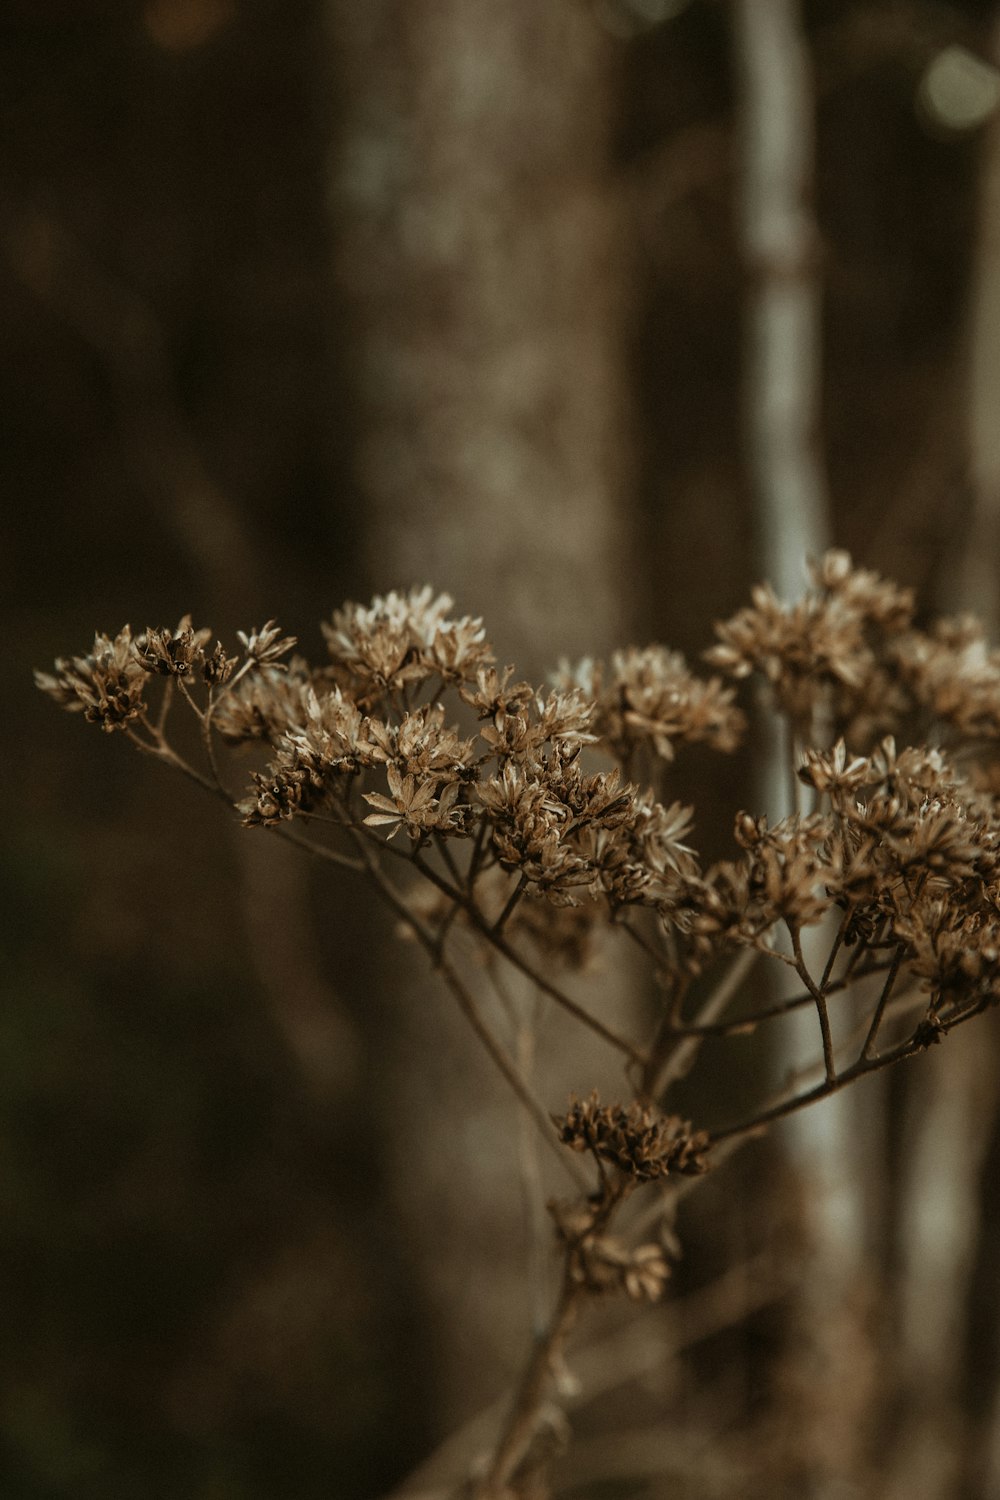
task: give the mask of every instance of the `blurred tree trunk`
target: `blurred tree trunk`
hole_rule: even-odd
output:
[[[378,0],[365,5],[328,0],[343,117],[331,188],[336,218],[337,273],[361,370],[356,409],[358,470],[366,502],[372,577],[379,588],[429,580],[456,593],[461,608],[486,614],[488,625],[523,669],[538,674],[560,651],[601,650],[618,631],[623,562],[621,498],[625,486],[621,375],[620,245],[606,176],[615,49],[584,8],[570,0],[516,0],[500,7],[485,0]]]
[[[499,656],[535,680],[562,655],[600,652],[627,634],[630,599],[622,508],[627,482],[621,363],[620,238],[605,178],[615,81],[613,44],[575,0],[513,0],[500,6],[487,0],[327,0],[341,120],[330,185],[338,286],[358,385],[351,391],[357,476],[365,505],[370,580],[380,590],[428,582],[455,595],[460,613],[482,614]],[[390,962],[381,979],[400,988],[394,1035],[385,1049],[381,1083],[397,1112],[402,1229],[424,1266],[433,1321],[424,1378],[438,1363],[442,1426],[468,1414],[525,1355],[532,1299],[539,1308],[545,1287],[526,1292],[515,1111],[507,1091],[437,991],[421,994]],[[571,1035],[558,1053],[566,1090],[600,1081],[607,1065]],[[537,1038],[544,1058],[557,1039],[549,1016]]]

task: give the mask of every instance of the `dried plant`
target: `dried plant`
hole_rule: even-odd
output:
[[[240,635],[234,656],[185,616],[177,627],[97,636],[90,654],[61,660],[37,684],[58,702],[192,778],[235,808],[248,828],[268,828],[369,881],[428,959],[574,1184],[574,1197],[549,1204],[563,1268],[555,1310],[534,1348],[489,1461],[469,1485],[477,1500],[545,1494],[543,1421],[565,1340],[587,1298],[618,1291],[637,1301],[656,1300],[668,1279],[675,1198],[731,1148],[769,1124],[939,1041],[1000,998],[1000,658],[968,618],[917,626],[912,596],[833,551],[812,565],[804,598],[786,605],[765,586],[718,633],[707,659],[720,675],[698,678],[678,655],[654,646],[562,668],[548,689],[536,689],[498,665],[479,619],[451,617],[451,599],[427,589],[344,607],[324,628],[330,660],[311,667],[273,623]],[[704,867],[691,843],[692,810],[658,796],[684,744],[731,752],[749,732],[732,680],[757,678],[767,708],[789,721],[798,812],[777,822],[737,812],[733,858]],[[623,1057],[628,1103],[572,1100],[560,1115],[535,1093],[491,1023],[463,956],[472,953],[490,978],[509,967]],[[669,1109],[670,1091],[708,1035],[739,1038],[802,1007],[816,1011],[818,1071],[736,1119],[685,1121]],[[636,1038],[574,997],[573,984],[600,937],[629,943],[648,960],[659,1000],[652,1038]],[[221,748],[267,747],[242,799],[229,793]],[[167,735],[178,699],[200,724],[204,765],[185,760]],[[773,1001],[759,971],[764,963],[793,971],[801,993]],[[801,934],[825,920],[833,939],[822,962],[807,964]],[[628,1218],[623,1206],[641,1193],[651,1210]],[[659,1237],[633,1241],[659,1223]]]

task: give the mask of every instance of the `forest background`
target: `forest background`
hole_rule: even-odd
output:
[[[131,755],[54,713],[31,689],[31,668],[88,645],[93,630],[174,622],[187,609],[225,638],[275,615],[318,658],[321,620],[344,599],[427,581],[485,620],[500,657],[538,680],[560,659],[658,639],[695,657],[757,579],[788,566],[765,519],[755,443],[762,288],[783,281],[806,307],[788,357],[816,404],[799,412],[797,461],[813,529],[788,514],[786,540],[834,541],[943,611],[974,607],[995,626],[1000,412],[1000,139],[996,7],[912,0],[775,4],[791,29],[794,95],[774,49],[772,106],[797,141],[790,260],[754,253],[752,6],[711,0],[149,0],[146,4],[7,0],[0,22],[0,265],[5,753],[12,771],[3,860],[3,998],[0,1013],[0,1477],[9,1500],[184,1496],[207,1500],[380,1496],[502,1390],[529,1335],[512,1107],[463,1031],[363,899]],[[813,1404],[840,1446],[817,1493],[887,1495],[956,1496],[1000,1495],[996,1032],[984,1024],[872,1096],[870,1149],[854,1165],[878,1233],[866,1252],[865,1305],[841,1343],[879,1373],[881,1459],[846,1454],[832,1386]],[[644,1362],[639,1396],[624,1377],[580,1418],[596,1446],[563,1483],[567,1497],[704,1496],[711,1450],[713,1494],[778,1493],[754,1434],[774,1453],[808,1427],[789,1349],[788,1284],[761,1299],[749,1278],[714,1302],[692,1347]],[[679,1306],[718,1285],[728,1265],[775,1263],[800,1231],[787,1159],[761,1144],[692,1217],[673,1292]],[[759,800],[749,759],[679,764],[675,795],[696,805],[699,845],[711,857],[726,849],[734,810]],[[596,1439],[639,1409],[655,1437],[628,1469]],[[948,1194],[947,1234],[927,1207]]]

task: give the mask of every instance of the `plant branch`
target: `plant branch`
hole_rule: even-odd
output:
[[[900,945],[897,950],[892,961],[875,1009],[861,1052],[861,1061],[868,1059],[873,1051],[886,1006],[898,974],[904,951]]]
[[[931,1039],[922,1034],[918,1031],[888,1051],[872,1057],[862,1057],[857,1062],[802,1093],[787,1094],[746,1121],[709,1133],[709,1147],[761,1132],[767,1125],[827,1098],[860,1079],[926,1051]],[[936,1021],[936,1035],[941,1036],[983,1012],[989,1002],[978,1001],[963,1009]]]
[[[822,1040],[824,1064],[828,1082],[834,1082],[836,1075],[836,1071],[832,1037],[826,998],[821,988],[816,985],[804,960],[801,946],[800,931],[796,924],[788,923],[793,947],[796,970],[814,1000],[819,1018]]]
[[[426,951],[436,972],[440,974],[484,1048],[537,1126],[547,1144],[579,1189],[590,1192],[590,1182],[565,1150],[561,1148],[554,1132],[551,1117],[526,1084],[515,1062],[484,1019],[471,993],[443,952],[443,942],[425,927],[381,868],[357,830],[351,830],[367,872],[383,899],[411,931]]]

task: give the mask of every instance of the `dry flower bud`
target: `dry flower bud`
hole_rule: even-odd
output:
[[[640,1180],[652,1180],[674,1173],[697,1175],[708,1169],[705,1158],[708,1142],[705,1132],[693,1132],[689,1123],[674,1115],[664,1115],[651,1107],[635,1102],[626,1109],[620,1105],[602,1106],[595,1090],[587,1101],[572,1100],[567,1114],[555,1120],[562,1141],[576,1151],[589,1151],[601,1160],[611,1162],[627,1175]]]
[[[243,645],[247,659],[259,665],[279,666],[279,658],[286,654],[296,643],[296,638],[292,636],[282,637],[276,623],[272,618],[259,630],[253,628],[249,633],[237,631],[238,638]]]
[[[146,631],[135,643],[133,648],[136,660],[143,669],[152,674],[181,677],[190,675],[205,665],[204,648],[211,636],[211,631],[207,629],[193,630],[190,614],[185,614],[173,632],[165,628],[147,627]]]
[[[124,729],[146,709],[142,696],[148,675],[135,659],[133,639],[130,627],[126,625],[113,639],[101,634],[95,635],[92,652],[85,657],[57,658],[55,675],[35,672],[36,685],[68,711],[82,712],[88,721],[98,723],[106,733]]]

